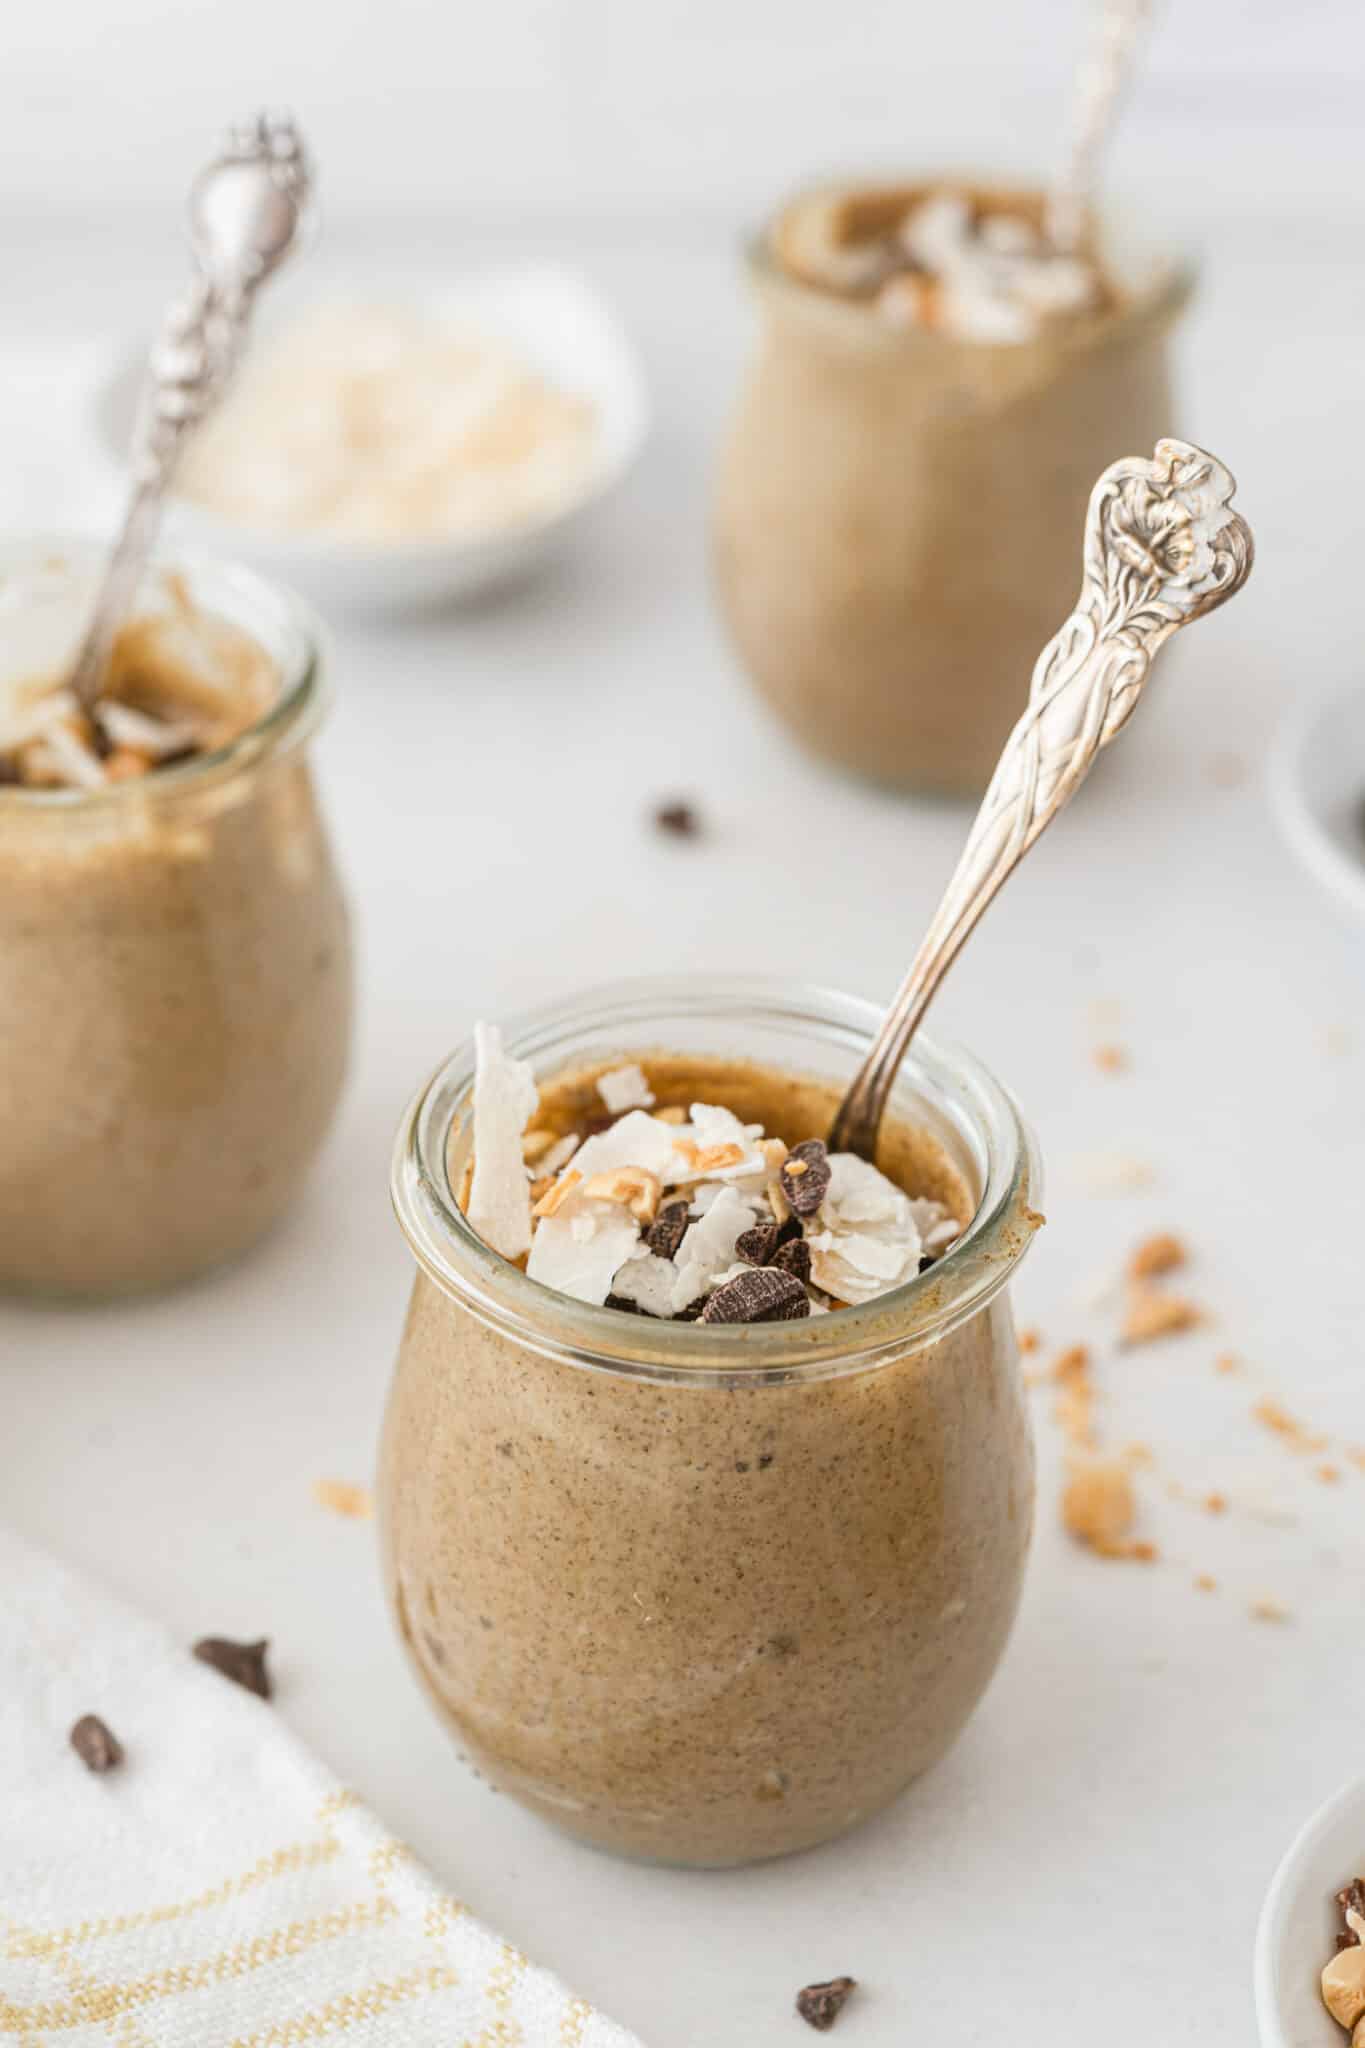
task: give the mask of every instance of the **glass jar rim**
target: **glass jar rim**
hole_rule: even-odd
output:
[[[796,186],[740,238],[744,267],[755,286],[827,318],[850,334],[876,334],[879,339],[916,347],[1021,350],[1032,344],[971,341],[878,317],[873,302],[841,296],[786,270],[776,259],[773,232],[786,213],[799,202],[846,192],[904,185],[908,189],[955,185],[1035,196],[1043,190],[1042,182],[1006,171],[992,172],[989,167],[943,165],[939,170],[899,175],[891,172],[825,177]],[[1159,240],[1142,241],[1142,252],[1154,272],[1145,290],[1133,294],[1132,301],[1097,323],[1081,324],[1077,339],[1098,331],[1111,336],[1148,319],[1173,318],[1189,300],[1196,283],[1198,263],[1190,248],[1173,242],[1158,256]],[[1103,247],[1124,244],[1117,230],[1131,212],[1121,197],[1098,206],[1096,217]]]
[[[684,1385],[790,1383],[863,1371],[936,1343],[982,1309],[1006,1284],[1040,1223],[1041,1169],[1032,1135],[1012,1097],[970,1053],[940,1048],[920,1034],[900,1071],[898,1108],[921,1102],[973,1143],[984,1166],[974,1214],[958,1241],[925,1272],[871,1302],[795,1322],[741,1325],[667,1322],[577,1302],[534,1280],[486,1245],[461,1213],[451,1180],[449,1139],[472,1107],[473,1038],[460,1045],[417,1092],[401,1120],[392,1161],[391,1194],[398,1220],[420,1269],[438,1288],[486,1325],[545,1357],[614,1375]],[[502,1026],[507,1051],[555,1073],[594,1030],[644,1038],[660,1019],[763,1022],[811,1028],[811,1043],[862,1057],[882,1017],[878,1006],[827,988],[779,979],[719,976],[634,978],[592,988],[572,1001],[526,1012]]]
[[[227,779],[263,758],[303,742],[314,733],[329,704],[324,675],[325,630],[318,615],[294,591],[244,566],[198,549],[157,548],[148,567],[147,578],[181,571],[207,601],[216,593],[231,596],[261,620],[260,630],[243,620],[241,630],[261,642],[282,673],[279,691],[265,714],[224,746],[157,770],[154,775],[115,782],[98,789],[36,788],[0,783],[0,815],[59,816],[105,814],[121,804],[172,797]],[[57,534],[0,542],[0,581],[31,562],[35,568],[54,556],[78,565],[103,561],[105,549],[90,537]],[[261,635],[273,627],[277,642],[268,645]]]

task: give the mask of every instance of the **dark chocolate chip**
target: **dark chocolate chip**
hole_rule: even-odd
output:
[[[771,1266],[747,1270],[714,1291],[706,1301],[701,1320],[710,1323],[750,1323],[795,1319],[810,1315],[810,1303],[804,1286],[791,1275]]]
[[[266,1662],[268,1639],[250,1643],[241,1643],[225,1638],[207,1637],[193,1644],[193,1653],[195,1657],[264,1700],[271,1699],[273,1689]]]
[[[856,1980],[846,1975],[834,1979],[809,1985],[798,1992],[796,1999],[796,2011],[807,2023],[817,2030],[826,2031],[833,2027],[849,1997],[856,1988]]]
[[[1360,1939],[1356,1932],[1345,1920],[1345,1915],[1349,1911],[1365,1919],[1365,1878],[1355,1877],[1336,1894],[1336,1902],[1343,1916],[1343,1928],[1336,1938],[1338,1951],[1360,1944]]]
[[[615,1293],[608,1293],[604,1306],[625,1313],[636,1314],[644,1313],[637,1303],[625,1297]]]
[[[812,1263],[810,1248],[804,1237],[797,1236],[779,1245],[770,1260],[771,1265],[790,1274],[803,1284],[808,1283],[811,1277]]]
[[[673,1259],[687,1230],[689,1219],[689,1202],[685,1198],[665,1203],[644,1237],[647,1250],[664,1259]]]
[[[703,1314],[706,1306],[706,1297],[699,1297],[681,1310],[677,1311],[670,1320],[692,1322],[699,1320]]]
[[[70,1732],[70,1744],[91,1773],[104,1773],[120,1765],[124,1759],[123,1747],[104,1721],[94,1714],[86,1714],[77,1720]]]
[[[653,823],[660,832],[682,838],[693,838],[699,836],[701,829],[699,815],[692,805],[684,801],[674,800],[657,805],[653,815]]]
[[[777,1245],[777,1226],[774,1219],[754,1225],[740,1234],[735,1243],[735,1252],[739,1259],[755,1267],[762,1267],[772,1262],[771,1256]]]
[[[806,1217],[818,1210],[830,1186],[831,1172],[826,1146],[819,1140],[808,1140],[793,1148],[780,1169],[779,1176],[783,1192],[795,1215]]]

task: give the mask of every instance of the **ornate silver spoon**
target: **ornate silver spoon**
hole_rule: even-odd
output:
[[[1045,227],[1048,239],[1056,250],[1075,252],[1092,211],[1102,155],[1114,123],[1123,92],[1131,75],[1138,43],[1151,11],[1151,0],[1104,0],[1094,45],[1085,53],[1078,71],[1072,129],[1067,155],[1047,197]]]
[[[188,200],[195,273],[187,293],[173,304],[151,353],[132,446],[130,498],[69,683],[86,711],[98,701],[114,639],[136,592],[153,542],[164,498],[189,434],[223,393],[239,355],[257,290],[282,261],[294,243],[311,188],[311,172],[301,138],[291,119],[262,114],[229,131],[217,155],[196,178]]]
[[[1253,539],[1246,522],[1229,508],[1236,482],[1219,460],[1185,441],[1162,439],[1152,460],[1128,458],[1109,466],[1092,491],[1085,528],[1082,589],[1076,609],[1042,652],[1033,670],[1027,707],[1006,744],[954,874],[904,982],[834,1120],[828,1146],[873,1159],[885,1105],[908,1045],[944,976],[990,902],[1086,776],[1100,750],[1112,740],[1136,708],[1157,650],[1180,628],[1216,609],[1242,587],[1253,565]]]

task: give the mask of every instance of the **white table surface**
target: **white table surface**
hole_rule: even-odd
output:
[[[822,1852],[729,1875],[640,1869],[577,1847],[483,1786],[458,1763],[407,1673],[381,1604],[371,1528],[330,1517],[309,1496],[319,1475],[368,1476],[410,1269],[386,1200],[389,1141],[408,1092],[473,1022],[619,972],[697,964],[803,974],[876,995],[890,992],[963,836],[962,810],[875,794],[817,772],[758,713],[724,645],[706,587],[706,484],[747,324],[724,234],[698,228],[643,237],[585,229],[565,246],[610,291],[641,348],[659,412],[653,444],[589,548],[516,599],[384,630],[336,619],[338,703],[319,763],[358,919],[363,998],[355,1071],[336,1133],[302,1206],[247,1265],[167,1301],[96,1312],[0,1311],[0,1515],[182,1630],[273,1637],[281,1712],[474,1910],[657,2048],[771,2048],[806,2037],[790,2006],[800,1983],[846,1970],[864,1983],[838,2028],[846,2048],[1003,2042],[1244,2048],[1254,1914],[1279,1851],[1310,1807],[1360,1764],[1365,1471],[1328,1486],[1249,1417],[1267,1390],[1337,1439],[1365,1443],[1360,1332],[1365,948],[1281,850],[1264,794],[1265,749],[1284,709],[1360,663],[1355,474],[1365,437],[1365,279],[1324,244],[1229,232],[1183,340],[1180,430],[1211,445],[1238,473],[1261,560],[1245,597],[1182,641],[1102,778],[1048,838],[971,947],[933,1021],[980,1051],[1020,1094],[1046,1148],[1050,1223],[1019,1280],[1020,1315],[1056,1347],[1096,1344],[1107,1442],[1150,1442],[1158,1467],[1139,1478],[1157,1566],[1104,1564],[1073,1548],[1057,1527],[1058,1437],[1039,1394],[1040,1523],[1022,1616],[1001,1672],[957,1750],[884,1817]],[[75,377],[96,336],[135,326],[176,264],[168,247],[71,229],[10,245],[0,375],[0,511],[12,522],[99,508],[79,469]],[[1151,1228],[1185,1234],[1209,1327],[1161,1348],[1120,1354],[1096,1290]],[[479,245],[452,230],[445,247],[387,247],[380,262],[418,277],[470,255],[547,253],[534,231]],[[664,844],[642,822],[653,798],[677,790],[706,813],[704,842]],[[71,363],[70,411],[36,444],[30,418],[42,376]],[[1146,1161],[1153,1185],[1121,1196],[1093,1192],[1095,1156]],[[1131,1071],[1106,1076],[1089,1057],[1097,1038],[1130,1047]],[[1170,1486],[1229,1494],[1222,1518],[1171,1497]],[[316,268],[369,265],[333,235]],[[1284,1625],[1249,1618],[1262,1596],[1290,1608]],[[1242,1375],[1214,1372],[1222,1349],[1246,1360]],[[1245,773],[1223,787],[1217,757],[1232,754]]]

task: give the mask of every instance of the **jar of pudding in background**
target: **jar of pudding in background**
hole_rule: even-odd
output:
[[[891,320],[876,304],[803,281],[780,263],[774,245],[786,214],[819,194],[792,200],[751,247],[747,262],[760,309],[761,337],[720,465],[714,515],[715,566],[721,605],[740,656],[766,702],[817,758],[887,785],[926,792],[979,793],[1024,702],[1034,661],[1077,600],[1085,507],[1099,473],[1120,456],[1145,453],[1180,425],[1171,402],[1167,338],[1193,287],[1188,264],[1128,247],[1116,232],[1103,235],[1100,265],[1116,299],[1105,311],[1046,324],[1032,340],[990,344]],[[1041,218],[1040,193],[949,181],[979,203]],[[904,188],[907,204],[935,187]]]
[[[1015,1613],[1033,1514],[1033,1456],[1007,1288],[1037,1221],[1038,1162],[1014,1103],[976,1062],[919,1040],[897,1083],[888,1167],[902,1138],[976,1211],[959,1242],[913,1282],[869,1304],[802,1321],[744,1326],[659,1321],[586,1305],[545,1289],[489,1249],[467,1224],[453,1195],[468,1155],[474,1053],[465,1045],[418,1096],[398,1136],[393,1199],[418,1267],[391,1393],[381,1457],[381,1527],[389,1595],[409,1660],[461,1749],[494,1784],[585,1840],[629,1855],[676,1864],[729,1866],[811,1846],[873,1815],[952,1744],[996,1668]],[[546,1078],[650,1050],[754,1065],[723,1094],[742,1116],[776,1102],[791,1078],[824,1126],[880,1021],[873,1007],[823,990],[700,980],[623,984],[509,1029],[508,1048]]]
[[[227,622],[263,650],[278,672],[278,693],[260,720],[220,750],[94,791],[0,785],[0,1291],[100,1298],[168,1286],[243,1252],[276,1221],[294,1197],[331,1124],[348,1062],[352,1000],[348,919],[306,753],[326,702],[318,626],[296,599],[237,567],[186,557],[173,568],[182,631],[192,639],[196,616]],[[61,672],[75,647],[103,557],[84,543],[47,542],[0,549],[0,673],[8,683]],[[141,613],[173,572],[157,570],[138,604]]]

